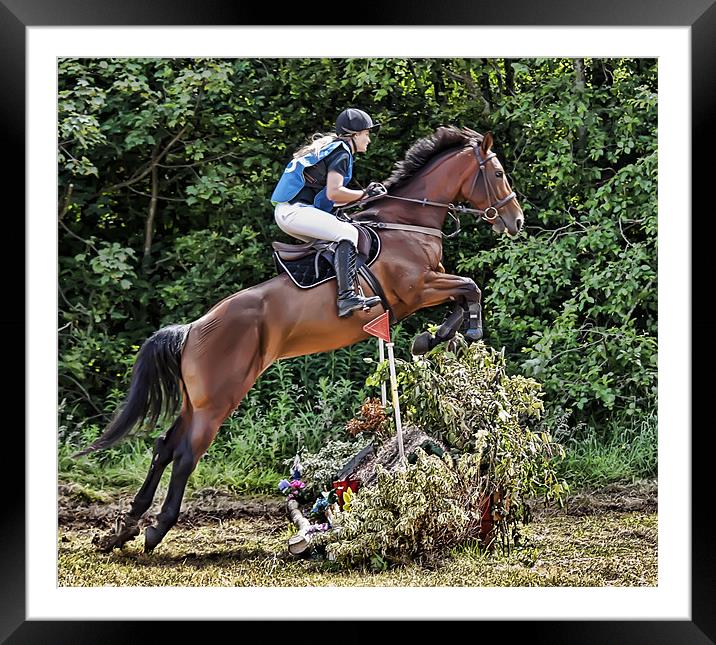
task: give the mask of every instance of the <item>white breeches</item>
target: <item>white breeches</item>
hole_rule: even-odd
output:
[[[285,203],[276,204],[275,211],[275,220],[280,229],[291,236],[307,242],[318,240],[339,241],[345,239],[350,240],[356,247],[358,242],[358,230],[350,224],[339,220],[333,215],[307,204],[299,203],[293,204]]]

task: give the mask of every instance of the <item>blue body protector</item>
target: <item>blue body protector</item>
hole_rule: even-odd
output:
[[[317,164],[341,145],[350,153],[347,173],[342,184],[346,187],[352,176],[353,156],[350,149],[344,141],[333,141],[319,150],[317,154],[313,152],[292,160],[286,167],[271,197],[271,201],[274,206],[281,202],[288,202],[296,196],[305,185],[304,170]],[[316,194],[313,205],[317,208],[328,212],[332,211],[335,205],[326,195],[326,186]]]

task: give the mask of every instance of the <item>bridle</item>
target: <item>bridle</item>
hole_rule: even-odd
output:
[[[473,182],[469,195],[470,197],[475,189],[478,178],[482,175],[484,181],[485,191],[488,202],[492,200],[492,193],[488,179],[484,169],[488,161],[494,157],[496,157],[496,153],[491,152],[483,159],[480,145],[474,142],[473,147],[478,163],[478,169]],[[476,209],[465,209],[467,211],[480,213],[482,219],[491,224],[500,216],[498,210],[517,197],[515,191],[513,191],[505,197],[493,202],[486,210]],[[487,215],[492,210],[493,215]]]
[[[515,198],[517,194],[513,191],[504,198],[494,201],[485,209],[476,209],[450,203],[435,202],[425,199],[406,198],[388,194],[378,195],[361,201],[361,205],[373,201],[386,198],[418,203],[424,206],[432,206],[448,208],[448,213],[457,223],[457,229],[449,235],[439,232],[441,237],[451,238],[458,234],[461,230],[460,226],[459,213],[468,213],[475,214],[492,225],[498,217],[502,219],[498,211]],[[491,201],[493,192],[490,187],[490,183],[484,170],[487,163],[493,158],[497,156],[493,151],[483,158],[479,141],[473,141],[471,145],[478,163],[478,167],[468,197],[473,194],[479,177],[483,177],[486,195],[489,203]],[[368,224],[377,228],[391,228],[414,229],[434,235],[437,229],[375,222]]]

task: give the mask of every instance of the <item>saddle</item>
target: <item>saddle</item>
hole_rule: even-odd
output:
[[[322,241],[317,241],[301,244],[289,244],[273,241],[272,246],[275,252],[281,259],[291,262],[298,260],[322,250],[332,245],[332,242]],[[366,227],[353,223],[353,226],[358,229],[358,250],[359,256],[368,257],[371,252],[371,248],[373,241],[374,232]]]
[[[317,241],[301,244],[288,244],[274,241],[272,243],[274,260],[278,274],[285,273],[300,289],[310,289],[336,277],[334,266],[334,253],[337,243],[328,241]],[[349,221],[358,231],[358,239],[356,263],[357,275],[361,276],[380,299],[384,310],[389,312],[391,323],[396,323],[397,319],[388,302],[381,285],[369,268],[377,259],[381,250],[380,238],[375,230],[354,221]],[[362,211],[362,216],[373,211]]]
[[[306,289],[313,288],[335,277],[335,270],[333,266],[334,252],[337,242],[319,241],[300,244],[289,244],[278,242],[272,242],[274,260],[278,274],[286,273],[299,288]],[[356,263],[359,273],[365,277],[363,270],[375,262],[380,252],[380,239],[375,231],[369,228],[353,223],[358,230],[358,254]],[[371,282],[377,282],[370,272],[371,279],[367,278],[373,289]]]

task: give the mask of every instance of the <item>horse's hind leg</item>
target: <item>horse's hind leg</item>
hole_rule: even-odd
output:
[[[210,414],[203,410],[194,410],[188,429],[174,450],[172,472],[167,494],[155,526],[151,526],[146,529],[144,551],[149,554],[162,540],[166,534],[176,523],[179,516],[182,500],[189,477],[194,470],[199,460],[216,436],[224,420],[228,416],[228,412],[222,415]]]
[[[216,307],[204,322],[194,324],[183,349],[181,366],[187,401],[191,411],[185,428],[172,453],[173,466],[168,491],[155,525],[146,528],[144,548],[146,553],[152,552],[178,520],[182,501],[188,480],[198,463],[217,435],[223,422],[238,405],[270,362],[265,353],[264,302],[262,295],[250,293]]]
[[[139,519],[150,507],[164,471],[173,458],[174,452],[182,436],[186,423],[185,412],[183,412],[165,434],[156,440],[150,468],[144,483],[136,495],[131,505],[130,511],[120,516],[112,532],[99,541],[99,551],[108,552],[115,548],[120,548],[127,542],[134,539],[140,532]]]
[[[157,439],[148,476],[132,502],[131,508],[128,514],[131,519],[138,520],[147,511],[153,500],[155,493],[164,471],[173,458],[174,451],[183,435],[182,426],[185,418],[179,417],[165,435]]]

